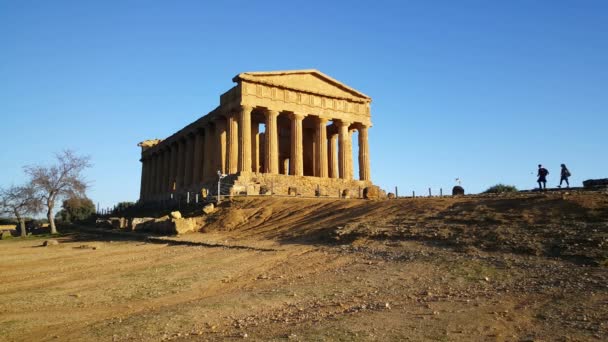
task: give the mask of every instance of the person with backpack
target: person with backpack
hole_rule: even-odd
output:
[[[567,188],[569,188],[569,183],[568,179],[571,175],[570,171],[568,169],[565,164],[561,164],[561,174],[560,183],[558,187],[561,188],[562,182],[565,181],[567,185]]]
[[[538,172],[537,177],[538,177],[537,181],[539,185],[539,190],[546,190],[546,177],[549,173],[549,171],[540,164],[538,166]]]

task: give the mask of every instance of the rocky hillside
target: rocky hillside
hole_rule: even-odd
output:
[[[604,265],[608,264],[608,194],[601,192],[557,192],[545,194],[517,194],[489,196],[402,199],[375,201],[301,199],[293,198],[240,198],[224,202],[216,212],[200,220],[202,232],[222,231],[237,239],[247,238],[252,239],[261,238],[288,242],[339,243],[362,242],[367,239],[382,240],[415,240],[430,244],[446,246],[460,250],[474,250],[501,251],[563,258],[587,264]]]

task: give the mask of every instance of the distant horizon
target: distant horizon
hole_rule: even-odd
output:
[[[571,171],[570,186],[582,186],[582,180],[608,178],[606,126],[608,122],[608,46],[605,35],[608,30],[608,3],[597,1],[578,3],[555,1],[492,3],[471,0],[462,2],[397,1],[332,3],[310,1],[305,5],[275,1],[254,4],[243,1],[232,4],[186,1],[175,4],[148,2],[145,6],[125,2],[79,3],[56,1],[51,3],[5,2],[0,5],[0,43],[6,48],[0,58],[0,114],[6,148],[0,150],[0,188],[26,181],[22,166],[52,163],[54,154],[66,148],[91,157],[93,167],[84,173],[92,185],[87,195],[104,209],[122,201],[138,201],[141,171],[139,141],[157,137],[163,139],[217,107],[221,94],[232,87],[233,76],[241,72],[301,69],[316,69],[371,97],[372,127],[369,131],[372,182],[391,193],[397,185],[400,195],[428,194],[428,188],[449,195],[458,177],[467,194],[477,194],[500,182],[523,190],[536,188],[536,166],[541,163],[549,169],[548,188],[559,185],[559,165],[565,163]],[[352,151],[356,165],[356,143]]]

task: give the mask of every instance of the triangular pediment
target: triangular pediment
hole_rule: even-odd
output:
[[[361,101],[371,101],[370,97],[316,70],[292,70],[288,71],[258,72],[248,72],[237,75],[232,81],[244,80],[252,82],[265,84],[290,89],[324,95],[331,97],[351,99]]]

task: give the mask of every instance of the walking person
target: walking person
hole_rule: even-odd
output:
[[[546,177],[549,173],[549,171],[540,164],[538,166],[538,170],[537,177],[538,177],[537,181],[539,185],[539,190],[546,190]]]
[[[570,171],[568,169],[565,164],[561,164],[561,172],[560,183],[558,187],[561,188],[562,182],[565,181],[567,185],[567,188],[569,188],[569,183],[568,179],[571,175]]]

